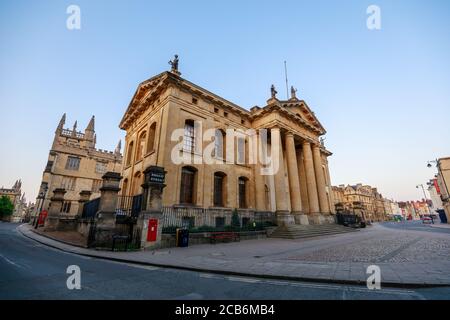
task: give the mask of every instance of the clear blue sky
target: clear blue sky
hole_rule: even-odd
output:
[[[335,154],[329,159],[333,184],[367,183],[378,187],[384,196],[401,200],[421,198],[421,192],[414,187],[433,176],[435,170],[426,168],[426,161],[450,154],[450,1],[350,1],[174,1],[14,1],[0,2],[0,89],[1,127],[0,185],[11,186],[17,178],[22,178],[27,198],[34,201],[57,123],[63,113],[67,113],[69,127],[78,119],[79,128],[84,129],[91,115],[95,113],[98,148],[113,150],[118,140],[125,135],[117,126],[139,82],[169,68],[168,61],[177,52],[180,56],[180,70],[185,78],[246,108],[266,103],[272,82],[276,85],[281,97],[285,96],[283,60],[288,60],[289,82],[298,88],[298,95],[308,103],[328,131],[326,145]],[[381,7],[382,30],[371,31],[366,28],[366,9],[371,3]],[[81,7],[81,30],[69,31],[66,27],[66,9],[72,3]]]

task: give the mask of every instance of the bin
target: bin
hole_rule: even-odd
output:
[[[176,232],[176,241],[177,247],[188,247],[189,237],[189,233],[188,229],[177,229]]]

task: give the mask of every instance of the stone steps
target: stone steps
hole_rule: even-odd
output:
[[[269,237],[273,238],[296,239],[307,238],[328,235],[332,235],[353,232],[359,231],[360,230],[335,224],[325,224],[323,225],[293,225],[278,227]]]

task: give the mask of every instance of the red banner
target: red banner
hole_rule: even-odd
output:
[[[433,180],[434,184],[436,190],[439,195],[441,194],[439,185],[437,179],[435,179]]]

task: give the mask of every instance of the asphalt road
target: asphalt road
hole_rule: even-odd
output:
[[[433,227],[429,224],[425,224],[421,221],[404,221],[400,222],[386,222],[382,224],[383,226],[394,229],[408,230],[417,231],[431,232],[436,233],[450,234],[450,228],[445,228]],[[435,219],[435,225],[441,224],[440,223],[439,219]]]
[[[139,266],[84,257],[63,252],[40,244],[21,235],[16,229],[19,224],[0,223],[0,299],[181,299],[185,300],[202,299],[321,299],[342,300],[375,299],[398,300],[450,299],[450,288],[404,289],[395,289],[389,288],[373,291],[361,286],[354,286],[270,280],[201,273],[161,268]],[[81,290],[69,290],[66,285],[67,277],[66,270],[69,265],[78,265],[81,271]]]

